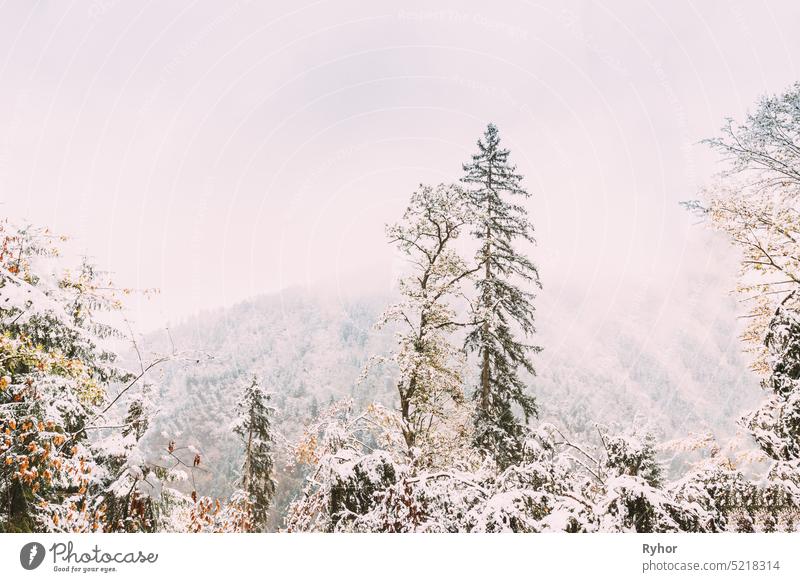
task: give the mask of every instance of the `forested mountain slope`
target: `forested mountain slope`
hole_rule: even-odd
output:
[[[303,427],[330,403],[351,396],[357,410],[374,401],[393,405],[392,369],[380,369],[358,382],[369,357],[389,352],[394,336],[391,329],[375,330],[373,325],[392,297],[368,296],[334,300],[322,294],[293,289],[277,294],[261,296],[226,309],[208,312],[146,337],[146,348],[157,351],[191,351],[200,355],[189,363],[168,364],[160,371],[161,408],[146,439],[153,451],[165,446],[170,439],[200,450],[205,471],[196,473],[199,494],[228,495],[240,463],[241,447],[229,426],[240,387],[255,374],[273,394],[272,403],[276,410],[275,425],[282,441],[288,445],[302,434]],[[664,440],[708,430],[725,437],[735,431],[740,414],[758,400],[759,389],[738,343],[733,299],[707,292],[703,287],[721,285],[711,274],[685,281],[685,287],[694,289],[665,304],[662,295],[643,293],[627,313],[604,313],[602,318],[575,317],[581,306],[562,296],[557,303],[543,293],[539,309],[539,337],[546,350],[538,357],[538,375],[528,381],[540,408],[540,416],[578,438],[593,439],[596,424],[646,425]],[[302,471],[291,464],[286,446],[278,459],[278,492],[271,525],[279,528],[285,507],[298,492]],[[702,303],[700,297],[714,297],[714,304]]]

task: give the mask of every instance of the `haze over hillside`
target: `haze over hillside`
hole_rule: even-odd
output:
[[[564,294],[554,297],[545,290],[538,299],[538,342],[546,349],[536,358],[538,376],[528,379],[530,390],[537,397],[541,421],[549,421],[575,437],[593,439],[595,423],[629,425],[647,420],[647,426],[661,438],[668,439],[709,430],[722,437],[731,436],[741,413],[758,402],[759,388],[737,341],[736,302],[725,292],[726,278],[698,265],[673,282],[668,296],[659,285],[645,284],[643,293],[631,298],[627,312],[599,312],[595,318],[575,317],[583,311],[579,300]],[[375,295],[336,297],[327,292],[290,289],[282,293],[260,296],[225,309],[199,314],[163,332],[152,333],[145,342],[149,349],[193,351],[211,356],[190,365],[170,364],[161,371],[162,408],[146,440],[154,451],[172,439],[202,451],[205,472],[196,484],[203,494],[228,495],[240,461],[240,444],[227,425],[240,389],[254,374],[273,392],[277,429],[287,444],[298,437],[306,424],[331,402],[351,397],[357,409],[373,401],[394,405],[393,369],[377,369],[359,384],[358,378],[370,356],[389,353],[393,344],[393,331],[374,329],[375,322],[392,297]],[[303,468],[289,467],[284,448],[279,456],[279,487],[273,526],[279,527],[286,504],[299,492]]]

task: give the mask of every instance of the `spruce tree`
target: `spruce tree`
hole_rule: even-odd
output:
[[[764,342],[767,350],[767,362],[770,367],[770,374],[762,382],[762,386],[770,395],[761,407],[746,417],[746,423],[760,447],[768,457],[776,462],[792,465],[796,474],[800,463],[800,311],[796,297],[798,293],[794,291],[784,299],[775,311]]]
[[[475,258],[480,267],[476,284],[478,298],[473,305],[474,320],[465,342],[468,351],[477,352],[480,366],[480,383],[476,392],[475,444],[495,459],[501,469],[518,462],[521,457],[527,420],[536,413],[535,399],[525,392],[525,385],[519,375],[519,367],[532,374],[536,373],[529,357],[542,348],[522,341],[535,332],[532,285],[541,288],[537,268],[517,247],[518,243],[533,242],[533,229],[524,207],[514,202],[514,198],[527,199],[530,195],[522,186],[522,177],[509,161],[509,150],[501,148],[498,129],[490,123],[482,139],[477,140],[478,152],[463,167],[465,174],[461,181],[468,187],[468,197],[474,213],[474,235],[480,244]],[[524,424],[515,415],[514,406],[520,409],[524,417]]]
[[[269,405],[269,395],[263,391],[256,378],[245,388],[237,405],[238,416],[233,431],[242,438],[245,447],[241,478],[239,485],[248,498],[251,526],[256,531],[264,531],[267,525],[268,511],[275,492],[273,449],[273,440],[271,430],[271,415],[273,410]]]

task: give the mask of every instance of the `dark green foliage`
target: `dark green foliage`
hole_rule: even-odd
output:
[[[233,430],[244,442],[244,458],[240,483],[240,488],[247,494],[250,504],[250,520],[254,531],[264,531],[267,525],[268,513],[275,491],[273,450],[274,443],[271,431],[271,418],[273,410],[269,405],[269,395],[264,392],[255,377],[244,390],[237,406],[239,416]]]
[[[655,438],[650,433],[643,435],[635,435],[631,437],[602,435],[607,455],[605,465],[609,472],[615,475],[625,475],[642,478],[649,486],[657,488],[663,484],[663,469],[656,457]]]
[[[780,305],[771,322],[765,339],[771,371],[770,376],[763,381],[762,386],[772,393],[764,405],[747,418],[747,424],[759,445],[769,457],[777,461],[795,461],[800,459],[800,319],[791,302],[792,295]]]
[[[340,521],[365,514],[375,507],[378,495],[386,491],[397,482],[398,478],[395,466],[390,457],[381,450],[362,458],[354,464],[351,471],[342,471],[331,484],[329,508],[332,530],[341,527]]]
[[[537,412],[534,398],[526,393],[526,387],[519,375],[519,367],[531,374],[536,373],[529,357],[542,348],[517,339],[520,334],[527,339],[534,331],[534,295],[528,290],[531,285],[540,287],[537,267],[516,247],[517,243],[533,242],[533,229],[524,207],[513,202],[514,197],[527,198],[531,195],[521,186],[522,179],[508,159],[509,151],[500,147],[498,129],[491,123],[477,145],[479,150],[464,167],[465,175],[461,181],[469,187],[468,195],[473,211],[473,234],[480,244],[475,258],[480,267],[476,284],[478,297],[473,306],[473,324],[466,338],[466,349],[477,353],[481,367],[480,384],[476,393],[478,404],[476,416],[476,445],[495,458],[501,469],[520,461],[528,419]],[[515,407],[521,409],[525,423],[515,417]]]

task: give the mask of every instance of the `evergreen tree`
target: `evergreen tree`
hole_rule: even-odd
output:
[[[780,304],[769,326],[765,341],[771,373],[762,383],[762,387],[770,393],[768,400],[756,411],[749,415],[746,421],[760,447],[772,460],[800,465],[800,315],[797,310],[798,306],[793,292]]]
[[[527,199],[530,195],[521,185],[522,178],[509,161],[509,150],[502,148],[497,128],[491,123],[477,144],[479,150],[463,168],[466,173],[462,180],[469,188],[468,197],[474,212],[474,235],[480,243],[475,259],[480,267],[476,284],[478,298],[473,306],[475,321],[466,338],[466,349],[477,353],[480,363],[480,384],[476,393],[476,445],[494,458],[502,469],[520,461],[525,435],[525,424],[536,412],[535,399],[526,393],[524,384],[519,375],[519,368],[536,373],[529,357],[542,349],[516,338],[520,332],[526,338],[534,332],[534,295],[526,288],[531,284],[541,287],[536,266],[515,246],[521,242],[533,242],[532,227],[524,207],[513,202],[513,197]],[[515,405],[520,408],[526,422],[520,422],[513,411]]]
[[[766,532],[780,529],[792,531],[800,520],[800,306],[797,300],[797,291],[793,291],[779,305],[768,327],[765,340],[766,362],[771,372],[762,382],[762,387],[771,393],[762,406],[743,419],[759,446],[772,462],[765,481],[759,484],[758,494],[751,503],[751,516]]]
[[[266,527],[269,507],[275,492],[273,449],[273,440],[271,432],[271,417],[273,410],[269,405],[269,395],[263,391],[255,377],[250,384],[245,388],[237,405],[238,417],[234,426],[234,432],[242,438],[245,446],[240,485],[241,490],[246,494],[249,500],[250,523],[255,531],[263,531]]]

